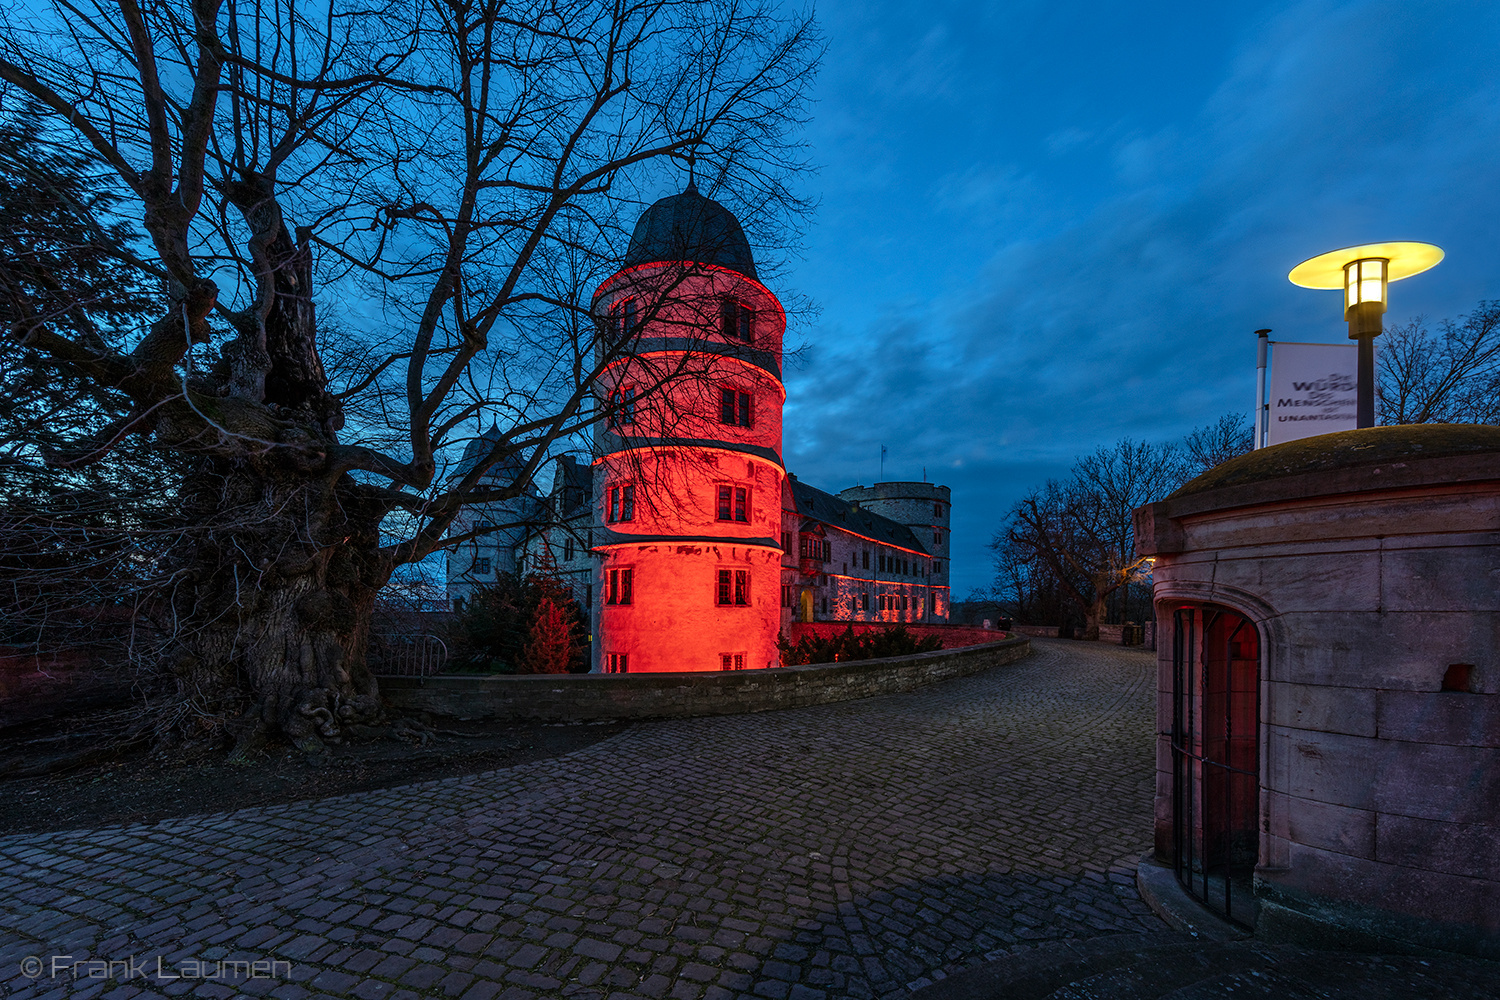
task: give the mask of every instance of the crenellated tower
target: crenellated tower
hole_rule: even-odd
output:
[[[598,402],[607,411],[596,432],[595,491],[597,572],[594,603],[594,670],[606,672],[694,671],[775,667],[780,598],[783,386],[781,369],[785,314],[775,295],[759,282],[749,245],[736,218],[689,183],[686,191],[657,201],[638,219],[623,267],[595,292],[593,310],[604,330],[599,349],[606,364]]]

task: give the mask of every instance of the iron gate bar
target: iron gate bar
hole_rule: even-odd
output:
[[[1212,694],[1207,655],[1199,665],[1199,633],[1203,636],[1202,650],[1207,654],[1210,633],[1226,612],[1197,608],[1179,608],[1174,612],[1173,721],[1171,741],[1173,756],[1173,824],[1174,874],[1190,893],[1212,908],[1210,878],[1216,868],[1222,869],[1224,887],[1222,916],[1241,926],[1250,926],[1234,917],[1233,877],[1236,857],[1235,796],[1245,778],[1251,778],[1258,796],[1259,752],[1255,745],[1255,771],[1232,765],[1234,741],[1247,734],[1236,734],[1234,726],[1234,649],[1236,640],[1250,623],[1243,615],[1224,641],[1222,667],[1223,678],[1222,761],[1210,754],[1205,732],[1200,732],[1197,698]],[[1214,811],[1210,778],[1215,773],[1223,774],[1220,809]],[[1223,825],[1216,831],[1211,824],[1212,812],[1218,812]],[[1199,866],[1201,890],[1194,891],[1194,865]],[[1258,732],[1258,683],[1257,679],[1255,725]],[[1202,838],[1201,849],[1194,834],[1194,825]],[[1202,719],[1206,723],[1209,706],[1205,704]],[[1195,750],[1194,740],[1206,743]],[[1214,839],[1222,840],[1216,853]],[[1193,786],[1202,783],[1201,793]],[[1258,828],[1251,828],[1258,840]],[[1215,853],[1222,857],[1216,865]],[[1230,776],[1240,776],[1237,783]]]

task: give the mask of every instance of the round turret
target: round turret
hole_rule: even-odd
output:
[[[603,328],[599,406],[605,415],[596,428],[595,511],[596,515],[595,668],[605,672],[647,672],[763,668],[779,663],[782,460],[781,350],[786,318],[777,298],[756,280],[750,248],[734,215],[690,188],[657,202],[641,216],[623,268],[596,290],[593,309]]]
[[[887,482],[848,488],[839,493],[840,498],[909,527],[932,557],[935,585],[947,586],[949,578],[949,568],[951,508],[951,488],[924,482]]]

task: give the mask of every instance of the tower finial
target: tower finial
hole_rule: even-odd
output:
[[[692,193],[697,194],[698,192],[695,181],[695,156],[688,155],[689,178],[684,193]]]

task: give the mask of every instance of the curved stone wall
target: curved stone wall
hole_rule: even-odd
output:
[[[938,681],[964,676],[1023,659],[1032,651],[1028,638],[1014,638],[995,643],[882,659],[727,672],[492,676],[439,676],[423,678],[381,678],[381,693],[393,706],[462,718],[487,718],[557,722],[685,717],[736,714],[828,703],[911,690]]]
[[[1137,511],[1137,554],[1153,557],[1159,633],[1157,853],[1168,862],[1172,853],[1173,611],[1183,606],[1227,607],[1254,622],[1259,632],[1259,858],[1255,873],[1259,936],[1381,949],[1428,948],[1500,957],[1500,507],[1500,429],[1426,427],[1348,431],[1263,450],[1227,463],[1168,499]]]

